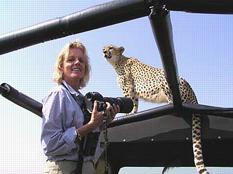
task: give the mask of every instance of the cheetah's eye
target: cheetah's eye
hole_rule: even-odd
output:
[[[113,47],[111,47],[110,46],[109,51],[112,51],[113,49]]]

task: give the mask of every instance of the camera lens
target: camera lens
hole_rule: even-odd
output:
[[[103,111],[106,107],[106,106],[105,102],[109,102],[112,106],[114,104],[119,105],[120,109],[120,113],[128,113],[132,111],[133,107],[133,103],[132,99],[124,97],[119,97],[115,98],[111,97],[103,97],[100,93],[96,92],[90,92],[85,95],[85,100],[86,106],[89,112],[92,112],[95,99],[97,102],[98,100],[99,105],[97,110],[99,111]]]

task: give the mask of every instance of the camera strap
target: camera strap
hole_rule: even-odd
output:
[[[104,150],[105,148],[104,153],[104,162],[105,160],[104,174],[108,174],[109,169],[108,160],[108,143],[109,145],[108,136],[108,131],[107,126],[108,128],[107,119],[107,115],[105,115],[104,124],[103,122],[104,126],[103,128],[104,140]]]
[[[87,110],[85,104],[83,95],[80,93],[79,97],[78,97],[71,93],[67,87],[64,83],[61,83],[62,86],[68,91],[75,101],[80,107],[84,115],[84,124],[86,123],[88,118],[90,114]],[[77,171],[75,172],[80,173],[82,173],[83,157],[83,148],[84,138],[83,138],[79,145],[79,147],[80,147],[78,151],[79,155],[79,160],[77,164]]]
[[[65,88],[70,94],[76,102],[81,108],[82,111],[84,115],[84,124],[85,124],[90,120],[91,114],[87,109],[85,102],[84,97],[80,92],[80,95],[78,96],[76,96],[70,92],[68,88],[64,85],[66,84],[61,83]],[[108,164],[108,155],[107,151],[108,145],[108,132],[107,128],[108,126],[107,119],[107,115],[105,115],[104,124],[103,122],[104,128],[103,126],[104,140],[104,153],[105,165],[104,174],[108,174],[109,167]],[[78,163],[77,171],[78,173],[82,173],[82,171],[83,157],[85,153],[87,153],[89,152],[86,152],[86,148],[84,148],[87,140],[95,139],[98,140],[96,137],[99,137],[99,131],[98,134],[94,133],[88,135],[95,135],[97,136],[94,138],[83,138],[80,144],[79,153],[80,159]],[[97,144],[97,142],[93,142],[90,144]],[[94,150],[92,149],[87,149],[90,150]],[[96,149],[96,148],[97,147],[93,148]],[[91,151],[90,153],[92,153]]]
[[[90,114],[87,109],[85,104],[84,97],[80,92],[79,95],[80,96],[77,96],[71,93],[67,87],[64,83],[61,83],[61,84],[70,94],[76,102],[80,107],[84,115],[84,124],[86,124],[90,119]]]

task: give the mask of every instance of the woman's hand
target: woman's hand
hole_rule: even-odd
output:
[[[106,115],[107,117],[108,122],[113,120],[116,114],[119,113],[120,109],[118,105],[112,104],[114,105],[110,105],[110,103],[106,102],[107,106],[105,110],[106,111],[101,111],[100,113],[97,109],[98,105],[97,101],[95,101],[94,104],[92,113],[91,118],[89,122],[89,124],[93,125],[93,129],[94,129],[102,125],[103,121]]]
[[[91,114],[91,118],[89,122],[89,125],[90,123],[93,127],[93,129],[95,129],[101,125],[103,121],[104,117],[103,112],[99,112],[97,109],[98,105],[97,101],[94,101],[93,109]]]
[[[117,105],[116,104],[110,105],[110,103],[106,102],[107,106],[106,111],[105,109],[105,113],[107,117],[107,121],[109,122],[113,120],[116,114],[120,112],[120,107]]]

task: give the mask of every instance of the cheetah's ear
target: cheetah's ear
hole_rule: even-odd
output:
[[[119,49],[120,49],[120,50],[121,55],[124,51],[125,50],[124,47],[121,46]]]

